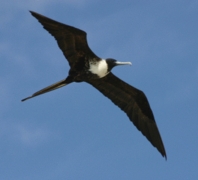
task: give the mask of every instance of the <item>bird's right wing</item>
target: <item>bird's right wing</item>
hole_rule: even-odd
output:
[[[70,66],[74,66],[75,62],[82,57],[88,55],[90,59],[91,58],[98,58],[91,50],[88,45],[86,36],[86,32],[83,31],[74,27],[61,23],[44,16],[34,12],[30,11],[30,12],[43,26],[43,28],[47,30],[56,40],[60,49],[61,49],[64,55],[67,59],[70,65]]]
[[[151,143],[152,145],[158,149],[158,150],[162,155],[162,156],[166,158],[166,154],[164,146],[158,129],[151,109],[148,101],[144,93],[141,91],[135,88],[124,82],[111,73],[108,74],[108,75],[103,78],[86,81],[97,89],[107,97],[116,105],[124,111],[133,123]]]

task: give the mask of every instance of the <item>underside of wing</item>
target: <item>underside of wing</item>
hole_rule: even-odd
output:
[[[91,50],[88,45],[86,36],[86,32],[76,28],[53,20],[37,13],[30,11],[31,13],[43,26],[56,40],[60,49],[61,49],[64,55],[67,59],[71,67],[72,66],[76,63],[77,59],[78,60],[85,56],[89,56],[89,58],[93,58],[97,57]]]
[[[141,91],[135,88],[124,82],[115,76],[111,73],[108,74],[108,75],[103,78],[95,80],[92,80],[86,81],[97,89],[107,97],[116,105],[122,109],[137,128],[137,129],[141,131],[144,136],[150,141],[152,145],[158,149],[158,150],[162,155],[162,156],[166,158],[166,154],[164,146],[158,129],[151,109],[148,101],[144,93]]]

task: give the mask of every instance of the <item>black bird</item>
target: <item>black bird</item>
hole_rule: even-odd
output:
[[[100,91],[103,95],[110,99],[113,103],[126,113],[129,118],[133,123],[151,143],[155,147],[158,149],[162,156],[166,158],[166,154],[164,146],[158,129],[151,109],[148,101],[144,93],[132,86],[124,82],[117,77],[111,72],[112,68],[118,65],[124,65],[126,64],[131,65],[131,62],[120,62],[116,60],[111,58],[105,59],[100,58],[94,54],[88,45],[86,37],[86,32],[68,25],[55,21],[39,14],[31,11],[30,12],[56,40],[59,47],[68,61],[70,66],[69,74],[66,78],[41,90],[26,98],[21,101],[23,101],[67,85],[73,82],[86,82],[90,84]]]

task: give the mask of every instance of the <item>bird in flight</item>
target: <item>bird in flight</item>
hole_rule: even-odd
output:
[[[122,110],[126,113],[129,118],[137,128],[150,142],[160,152],[163,157],[167,158],[165,149],[157,126],[154,117],[153,113],[151,109],[148,101],[144,93],[136,88],[126,83],[114,75],[111,71],[115,66],[122,65],[131,65],[131,62],[120,62],[116,60],[111,58],[103,59],[94,54],[88,45],[86,36],[86,32],[76,28],[56,21],[34,12],[30,11],[31,14],[42,24],[43,28],[47,30],[56,40],[65,57],[69,61],[70,69],[68,75],[66,78],[58,82],[36,92],[30,96],[26,98],[22,99],[22,101],[29,99],[34,97],[54,90],[60,88],[73,82],[85,82],[91,85],[97,89],[105,96],[109,99]]]

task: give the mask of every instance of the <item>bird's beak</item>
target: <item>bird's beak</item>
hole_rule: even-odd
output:
[[[132,65],[132,63],[130,62],[122,62],[116,61],[116,63],[115,61],[116,65]]]
[[[23,99],[20,101],[25,101],[26,100],[42,94],[49,92],[62,87],[68,84],[66,81],[66,79],[65,79],[63,80],[62,80],[45,88],[41,89],[41,90],[34,93],[33,95]]]

